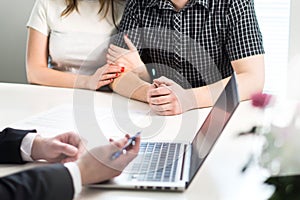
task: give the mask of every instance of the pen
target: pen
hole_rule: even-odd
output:
[[[116,152],[112,154],[111,159],[114,160],[118,158],[121,154],[126,154],[127,150],[128,147],[132,145],[135,145],[136,136],[137,138],[141,133],[141,131],[138,132],[133,136],[129,138],[127,143],[123,146],[121,150],[117,151]]]

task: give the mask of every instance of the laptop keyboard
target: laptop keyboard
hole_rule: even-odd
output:
[[[134,174],[130,178],[131,180],[146,181],[174,181],[175,179],[178,162],[179,155],[180,151],[180,147],[184,144],[178,143],[156,143],[158,142],[153,143],[149,142],[150,143],[141,143],[140,150],[139,154],[133,162],[130,171]]]

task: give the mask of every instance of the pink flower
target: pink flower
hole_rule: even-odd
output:
[[[256,107],[263,109],[269,104],[272,97],[272,96],[273,95],[260,93],[256,93],[251,96],[252,104],[255,108]]]

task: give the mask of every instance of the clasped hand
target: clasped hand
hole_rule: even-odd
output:
[[[161,77],[158,79],[153,80],[153,84],[149,88],[147,95],[147,100],[151,108],[156,114],[161,115],[175,115],[180,114],[191,109],[196,108],[196,99],[192,90],[190,89],[184,89],[179,85],[173,81],[165,77]]]

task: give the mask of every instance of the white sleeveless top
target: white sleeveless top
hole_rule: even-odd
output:
[[[61,16],[62,11],[66,8],[65,0],[36,0],[35,4],[28,22],[26,26],[36,30],[49,37],[49,67],[62,71],[66,71],[74,73],[87,74],[92,74],[100,67],[106,63],[106,55],[110,37],[117,32],[112,20],[111,13],[109,10],[107,17],[103,19],[103,13],[98,14],[100,5],[98,0],[78,0],[78,6],[79,12],[75,11],[66,16],[62,17]],[[116,2],[115,5],[116,24],[120,21],[124,9],[124,5]]]

